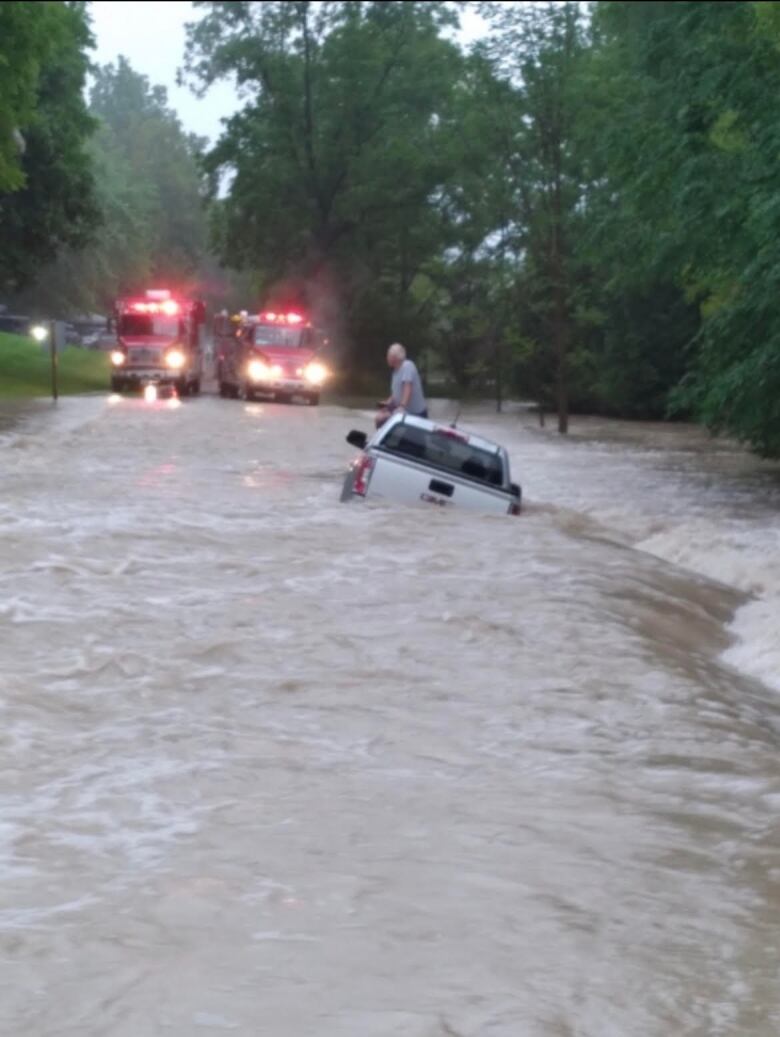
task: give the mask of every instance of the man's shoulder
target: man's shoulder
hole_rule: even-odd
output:
[[[412,360],[408,358],[405,358],[401,365],[400,369],[403,374],[407,374],[411,376],[417,374],[417,370],[416,366]]]

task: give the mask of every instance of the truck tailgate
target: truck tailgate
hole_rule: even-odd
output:
[[[513,500],[508,493],[453,476],[447,472],[437,473],[428,466],[376,450],[371,452],[374,464],[368,491],[368,497],[385,497],[408,504],[421,503],[442,507],[453,506],[506,515]]]

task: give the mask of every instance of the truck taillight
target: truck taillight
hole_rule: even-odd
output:
[[[517,516],[521,514],[521,506],[519,502],[513,502],[509,507],[508,514],[512,515]]]
[[[355,466],[355,475],[353,483],[353,493],[361,496],[365,496],[368,488],[368,485],[374,465],[374,459],[365,453],[360,457]]]

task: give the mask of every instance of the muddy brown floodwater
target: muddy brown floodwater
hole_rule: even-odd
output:
[[[780,510],[779,469],[692,429],[576,419],[566,441],[523,414],[473,409],[460,422],[507,444],[528,507],[519,519],[338,502],[349,427],[370,427],[369,413],[201,398],[180,403],[69,398],[0,431],[0,1033],[30,1037],[184,1037],[228,1033],[255,1037],[771,1037],[780,1033]]]

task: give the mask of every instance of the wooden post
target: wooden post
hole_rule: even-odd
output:
[[[53,320],[49,322],[49,338],[51,365],[51,373],[52,395],[54,402],[58,402],[58,381],[57,328],[57,322]]]

